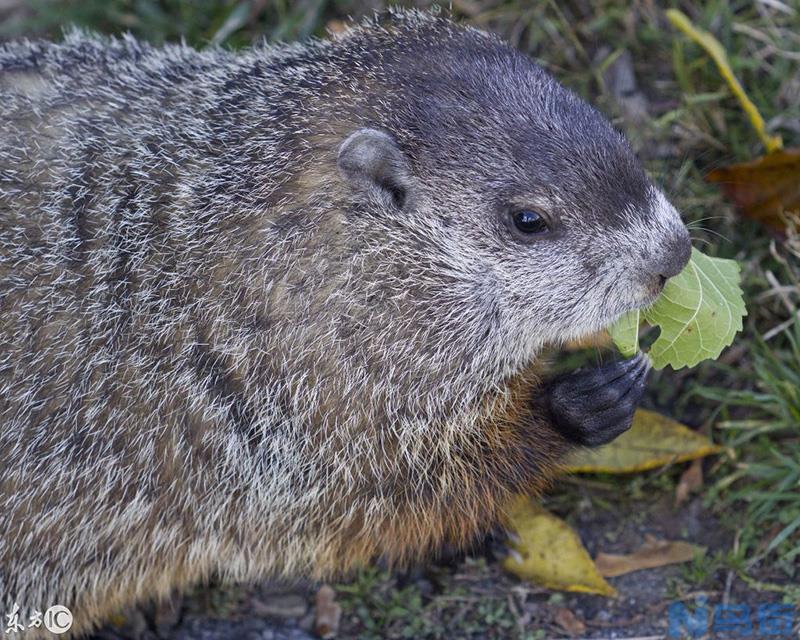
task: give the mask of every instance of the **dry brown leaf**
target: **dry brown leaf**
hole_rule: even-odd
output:
[[[585,634],[586,630],[586,626],[584,622],[570,610],[563,607],[559,607],[554,616],[554,621],[568,634],[572,636],[580,636]]]
[[[672,541],[660,540],[648,535],[643,545],[632,554],[624,555],[598,553],[595,562],[598,572],[605,577],[614,577],[640,570],[691,561],[694,557],[705,553],[705,548],[682,541]]]
[[[676,488],[675,503],[675,507],[678,507],[686,501],[691,493],[702,487],[703,483],[703,478],[702,463],[701,459],[696,459],[685,469]]]
[[[314,628],[315,634],[324,639],[334,638],[338,632],[341,615],[341,608],[339,604],[335,602],[336,593],[329,585],[322,585],[316,595],[316,612]]]
[[[786,225],[784,214],[794,212],[800,212],[800,147],[772,153],[749,162],[731,165],[711,171],[706,177],[707,181],[719,184],[727,197],[734,202],[743,215],[779,231],[785,231]]]

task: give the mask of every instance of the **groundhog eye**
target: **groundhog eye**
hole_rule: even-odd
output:
[[[540,234],[548,231],[549,227],[547,221],[542,215],[535,211],[527,209],[523,209],[512,212],[512,219],[515,227],[521,232],[527,235],[531,235]]]

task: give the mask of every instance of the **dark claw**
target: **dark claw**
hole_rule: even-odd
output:
[[[580,370],[553,380],[546,387],[548,406],[554,426],[567,438],[577,444],[587,446],[598,446],[609,442],[628,429],[631,425],[634,413],[643,394],[650,363],[641,353],[632,358],[589,370]]]

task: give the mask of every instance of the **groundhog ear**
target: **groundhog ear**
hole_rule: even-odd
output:
[[[340,147],[338,157],[338,167],[344,178],[355,188],[388,200],[395,206],[402,209],[406,204],[411,183],[411,175],[406,158],[390,135],[374,129],[364,128],[355,131],[346,138]]]

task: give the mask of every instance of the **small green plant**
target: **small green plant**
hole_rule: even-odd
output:
[[[337,585],[336,589],[341,603],[346,613],[358,618],[362,630],[359,636],[365,640],[388,638],[409,638],[436,637],[436,630],[424,614],[422,595],[418,587],[413,584],[399,589],[390,573],[374,568],[368,568],[360,572],[352,583]]]
[[[358,573],[352,582],[335,586],[339,601],[343,608],[344,618],[355,625],[347,629],[347,633],[363,640],[448,640],[453,637],[469,639],[514,639],[528,637],[520,634],[532,631],[519,629],[505,597],[487,593],[479,587],[475,592],[448,575],[442,576],[442,583],[436,593],[423,594],[416,583],[401,587],[393,574],[370,567]],[[488,579],[488,569],[484,561],[474,559],[464,563]]]
[[[756,389],[733,391],[727,389],[703,388],[698,390],[698,394],[728,406],[733,414],[743,416],[721,422],[718,426],[725,434],[725,444],[738,454],[729,472],[717,482],[709,495],[709,501],[730,510],[738,504],[746,507],[746,517],[737,516],[738,528],[742,531],[741,544],[749,553],[748,568],[769,557],[792,579],[797,576],[797,560],[800,555],[800,322],[795,321],[793,326],[774,338],[769,346],[761,337],[756,337],[753,346],[753,372]]]
[[[716,551],[718,552],[695,556],[692,562],[681,565],[681,572],[679,580],[689,586],[687,590],[695,590],[705,588],[712,588],[720,583],[720,577],[727,571],[741,569],[743,565],[743,560],[740,554],[729,551]],[[676,588],[675,596],[682,595],[681,589]]]

